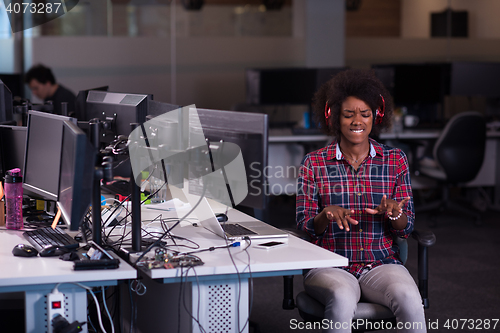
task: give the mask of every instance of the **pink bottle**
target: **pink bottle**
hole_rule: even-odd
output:
[[[6,215],[6,225],[7,229],[23,229],[23,225],[22,204],[23,198],[22,177],[20,168],[16,168],[6,172],[4,188],[5,195]]]

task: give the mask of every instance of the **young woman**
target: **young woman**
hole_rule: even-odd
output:
[[[328,146],[306,155],[300,168],[296,209],[297,227],[308,233],[317,245],[349,258],[349,265],[341,268],[319,268],[310,270],[304,277],[304,285],[306,292],[325,305],[325,318],[338,325],[329,325],[331,332],[350,332],[350,323],[360,299],[381,304],[391,309],[395,315],[402,332],[426,332],[423,305],[417,286],[399,258],[399,248],[393,241],[394,236],[409,237],[414,225],[414,210],[407,158],[401,150],[383,145],[369,137],[382,128],[390,126],[393,109],[389,94],[382,84],[370,71],[358,70],[348,70],[340,73],[322,86],[315,96],[314,113],[322,129],[335,138]]]

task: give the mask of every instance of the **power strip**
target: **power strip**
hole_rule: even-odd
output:
[[[47,295],[47,325],[48,333],[53,333],[53,329],[52,320],[54,318],[59,314],[64,318],[66,318],[65,311],[65,295],[60,292],[52,292]]]

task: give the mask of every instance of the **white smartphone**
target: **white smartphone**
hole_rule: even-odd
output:
[[[277,241],[270,241],[265,243],[255,244],[256,248],[266,249],[267,250],[272,249],[286,245],[286,243]]]

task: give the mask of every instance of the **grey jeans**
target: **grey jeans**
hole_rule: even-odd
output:
[[[326,325],[324,332],[351,332],[350,324],[356,310],[358,301],[361,300],[384,305],[393,311],[399,326],[397,332],[426,332],[426,325],[422,300],[418,289],[412,277],[404,266],[395,264],[385,264],[363,272],[358,280],[353,275],[342,269],[336,268],[317,268],[310,271],[304,276],[304,286],[307,293],[325,305],[325,318],[330,324]]]

